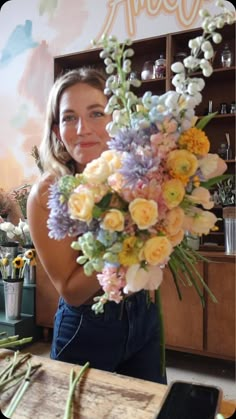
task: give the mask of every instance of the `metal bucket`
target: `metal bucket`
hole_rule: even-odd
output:
[[[20,319],[21,310],[22,302],[23,280],[16,281],[14,280],[8,279],[10,280],[3,280],[4,288],[5,311],[6,318],[9,320],[16,320]]]
[[[28,285],[29,284],[35,284],[36,282],[36,266],[25,265],[24,276],[24,283]]]

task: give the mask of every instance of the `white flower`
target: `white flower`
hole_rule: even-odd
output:
[[[175,62],[177,63],[173,63],[171,66],[171,70],[176,73],[180,73],[184,72],[184,65],[180,62]]]
[[[222,40],[222,36],[218,33],[214,33],[212,37],[212,39],[214,43],[219,44]]]
[[[123,289],[124,293],[137,292],[143,289],[153,290],[158,288],[162,281],[163,277],[163,273],[160,267],[148,265],[146,268],[141,268],[139,264],[134,264],[128,268],[126,275],[126,285]]]

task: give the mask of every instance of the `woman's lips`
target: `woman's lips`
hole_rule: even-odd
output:
[[[78,146],[81,148],[88,148],[93,147],[98,145],[98,142],[82,142],[78,143]]]

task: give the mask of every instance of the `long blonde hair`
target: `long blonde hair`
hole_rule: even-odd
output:
[[[105,74],[98,70],[88,67],[83,67],[77,69],[71,70],[59,77],[55,82],[50,92],[47,105],[45,126],[43,139],[39,148],[40,161],[43,172],[48,172],[57,177],[67,174],[74,173],[75,170],[74,161],[61,143],[56,137],[55,133],[53,131],[53,126],[59,123],[59,106],[61,97],[65,89],[79,83],[85,83],[103,92],[105,87],[105,83],[106,79]]]

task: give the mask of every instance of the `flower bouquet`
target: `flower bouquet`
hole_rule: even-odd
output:
[[[201,10],[203,34],[189,42],[190,55],[184,59],[184,63],[177,62],[172,65],[174,90],[157,97],[148,91],[139,99],[131,90],[141,84],[140,80],[129,77],[131,72],[132,42],[127,40],[120,44],[114,36],[104,36],[97,45],[103,47],[100,56],[104,61],[108,76],[104,93],[110,96],[105,111],[112,116],[112,121],[108,124],[107,129],[111,137],[107,150],[97,159],[88,164],[82,173],[63,176],[51,187],[49,202],[50,213],[48,221],[49,237],[59,240],[67,236],[77,236],[77,240],[71,243],[74,250],[80,252],[76,261],[83,266],[85,274],[89,276],[95,271],[100,285],[104,292],[101,296],[95,297],[95,304],[91,307],[97,312],[102,312],[107,301],[114,301],[118,303],[130,293],[142,290],[157,290],[161,284],[165,267],[169,266],[180,297],[179,281],[194,287],[204,304],[200,283],[206,289],[215,302],[214,297],[196,268],[196,263],[201,260],[205,260],[199,253],[188,247],[185,237],[185,232],[200,236],[216,229],[217,218],[211,210],[214,204],[208,188],[224,178],[223,174],[227,167],[224,161],[216,154],[209,153],[210,143],[203,129],[215,114],[211,114],[198,120],[195,114],[195,108],[202,100],[201,92],[205,83],[203,78],[191,74],[202,70],[203,76],[208,77],[212,72],[211,60],[214,55],[212,44],[221,42],[221,37],[217,29],[234,22],[234,15],[224,7],[224,2],[218,0],[217,5],[223,9],[219,14],[212,16],[205,10]]]

